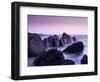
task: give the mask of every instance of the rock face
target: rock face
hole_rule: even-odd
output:
[[[68,44],[71,43],[71,39],[70,35],[69,35],[65,33],[62,34],[62,39],[64,43],[64,44]]]
[[[66,66],[67,65],[74,65],[76,63],[74,61],[67,59],[65,61]]]
[[[87,64],[88,63],[88,59],[87,55],[84,55],[82,59],[81,60],[81,64]]]
[[[28,46],[28,55],[29,57],[33,57],[41,54],[46,51],[46,48],[41,38],[38,34],[32,34],[32,39],[27,43],[29,43]]]
[[[74,43],[66,48],[66,49],[63,50],[63,52],[72,54],[75,53],[81,53],[83,51],[84,47],[83,42],[78,42]]]
[[[33,63],[34,63],[35,66],[42,66],[55,65],[64,65],[64,61],[65,63],[64,57],[62,52],[57,50],[58,49],[52,49],[50,50],[43,54],[46,54],[44,55],[38,56]]]

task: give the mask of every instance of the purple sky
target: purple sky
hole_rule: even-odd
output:
[[[87,35],[88,31],[88,18],[86,17],[78,17],[64,16],[47,16],[43,15],[45,16],[41,15],[28,15],[28,32],[35,33],[50,34],[63,34],[61,33],[65,32],[69,34],[74,34]]]

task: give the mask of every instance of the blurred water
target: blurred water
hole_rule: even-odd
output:
[[[88,36],[86,35],[75,35],[73,36],[77,36],[76,37],[78,41],[82,41],[84,45],[84,49],[82,53],[80,54],[69,54],[63,53],[63,54],[65,58],[65,59],[69,59],[74,61],[76,65],[77,64],[81,64],[80,61],[84,54],[87,55],[88,55]],[[32,66],[33,61],[34,63],[35,58],[33,57],[29,58],[28,59],[28,66]],[[58,47],[57,49],[61,51],[62,51],[68,46],[72,44],[67,44],[62,47]],[[41,38],[44,39],[44,37],[48,37],[46,36],[45,36]],[[53,48],[49,48],[47,50],[51,49]],[[74,43],[74,42],[73,41],[73,43]]]

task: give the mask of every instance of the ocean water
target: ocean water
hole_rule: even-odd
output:
[[[81,64],[81,62],[80,62],[82,57],[85,55],[89,56],[88,55],[88,36],[86,35],[72,35],[70,36],[75,36],[77,40],[78,41],[76,41],[74,42],[80,41],[82,41],[84,45],[84,49],[82,53],[80,54],[69,54],[63,53],[65,59],[69,59],[74,61],[76,65],[77,64]],[[35,57],[30,57],[32,58],[28,58],[28,66],[33,66],[33,63],[35,59]],[[57,47],[58,50],[63,51],[65,48],[73,43],[74,43],[73,41],[71,44],[67,44],[62,47]],[[40,37],[43,39],[46,37],[49,37],[46,35],[47,36],[44,35]],[[48,48],[47,50],[51,49],[55,48],[54,47],[52,48]],[[62,35],[59,35],[59,39],[61,36]]]

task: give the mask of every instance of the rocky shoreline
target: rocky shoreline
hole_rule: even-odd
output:
[[[77,38],[75,36],[71,37],[71,36],[65,33],[64,32],[60,38],[58,35],[53,35],[43,38],[45,39],[40,38],[44,35],[40,34],[32,33],[28,33],[28,58],[33,57],[36,59],[33,61],[32,66],[41,66],[56,65],[73,65],[76,63],[73,60],[65,59],[63,53],[67,53],[71,55],[71,54],[75,54],[80,55],[80,53],[82,53],[84,49],[84,45],[83,42],[77,40]],[[88,62],[87,55],[84,55],[81,60],[81,64],[87,64]],[[68,45],[70,46],[66,46],[65,49],[61,50],[63,51],[58,50],[59,47],[63,47],[64,45]],[[50,48],[52,49],[49,49]]]

